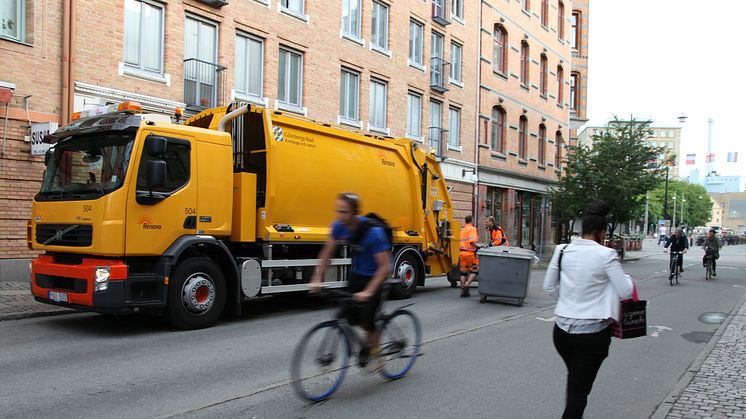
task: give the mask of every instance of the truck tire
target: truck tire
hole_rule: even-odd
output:
[[[394,278],[398,280],[391,288],[389,296],[393,299],[403,299],[410,298],[414,292],[422,274],[422,270],[419,262],[415,256],[410,251],[400,256],[394,268]]]
[[[225,303],[227,291],[223,274],[213,261],[204,257],[198,257],[185,260],[177,266],[171,278],[168,290],[168,296],[166,314],[167,320],[174,326],[181,329],[190,330],[208,327],[215,323],[222,313]]]

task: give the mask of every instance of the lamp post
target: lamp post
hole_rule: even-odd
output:
[[[680,224],[684,224],[684,203],[686,202],[683,192],[682,194],[681,207],[681,211]]]
[[[672,232],[675,231],[676,225],[676,202],[677,200],[676,191],[674,191],[673,202],[673,213],[672,228]]]

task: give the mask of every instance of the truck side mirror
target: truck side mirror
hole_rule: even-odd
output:
[[[145,147],[147,154],[154,157],[161,156],[165,153],[167,148],[168,140],[164,137],[154,135],[150,135],[146,138]]]
[[[150,191],[151,195],[154,188],[158,188],[164,186],[166,183],[166,162],[162,160],[148,160],[146,168],[146,182],[147,186]]]

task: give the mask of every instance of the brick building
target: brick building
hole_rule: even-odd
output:
[[[546,190],[556,178],[558,168],[556,152],[570,135],[570,78],[573,62],[570,44],[571,1],[485,0],[478,5],[460,0],[352,0],[330,1],[292,0],[108,0],[45,2],[26,0],[1,0],[0,51],[9,65],[0,66],[0,90],[13,93],[6,103],[0,93],[0,116],[7,120],[0,169],[0,278],[24,272],[31,253],[26,246],[26,220],[43,171],[43,156],[31,156],[30,124],[50,121],[64,126],[73,112],[100,105],[135,99],[148,111],[170,114],[178,107],[185,107],[187,115],[231,101],[250,102],[359,130],[416,140],[441,155],[459,218],[474,211],[481,222],[487,212],[499,207],[494,197],[500,195],[501,220],[514,220],[505,227],[521,237],[513,242],[529,247],[539,242],[539,218],[548,226]],[[495,107],[505,112],[501,148],[492,147],[492,112]],[[497,26],[506,31],[502,73],[492,64]],[[543,157],[538,155],[537,140],[546,134]],[[529,46],[521,68],[522,43]],[[526,142],[519,150],[520,132]]]

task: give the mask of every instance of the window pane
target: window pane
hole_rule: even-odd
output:
[[[370,122],[373,127],[385,128],[386,124],[386,84],[376,81],[371,81],[370,116]]]
[[[294,54],[290,53],[289,71],[288,69],[289,78],[288,95],[289,93],[288,102],[294,105],[300,106],[300,87],[301,65],[300,55]]]
[[[421,97],[417,95],[409,94],[408,97],[408,121],[407,132],[410,136],[417,137],[421,137]]]
[[[303,13],[303,0],[281,0],[281,5],[286,8],[298,13],[301,14]]]
[[[412,21],[410,24],[410,35],[409,56],[410,60],[418,65],[422,65],[422,49],[422,45],[423,27],[419,24]]]
[[[455,43],[451,45],[451,79],[461,82],[461,68],[462,64],[461,61],[461,57],[462,47]]]
[[[185,24],[185,45],[184,58],[198,58],[199,32],[199,23],[197,20],[193,19],[187,17]]]
[[[459,143],[460,131],[460,110],[452,108],[449,111],[449,122],[450,120],[449,129],[449,144],[452,146],[458,146],[460,142]]]
[[[247,50],[248,39],[240,36],[236,36],[235,55],[236,66],[235,71],[235,91],[242,93],[248,93],[248,74],[247,63],[249,62]]]
[[[289,52],[281,50],[279,55],[278,72],[278,100],[285,102],[288,102],[287,91],[288,78],[287,73],[288,58]]]
[[[383,49],[388,49],[388,35],[387,31],[388,21],[388,7],[382,4],[374,2],[373,4],[372,23],[372,40],[373,44]]]
[[[161,18],[161,9],[152,6],[148,4],[143,3],[142,8],[143,15],[142,24],[142,43],[141,48],[143,48],[143,69],[159,72],[161,71],[161,41],[162,37]]]
[[[249,38],[248,41],[248,91],[247,93],[258,97],[262,96],[263,68],[263,43],[257,40]]]
[[[125,0],[125,16],[124,39],[124,61],[128,64],[139,66],[139,49],[140,23],[141,3],[134,0]]]

